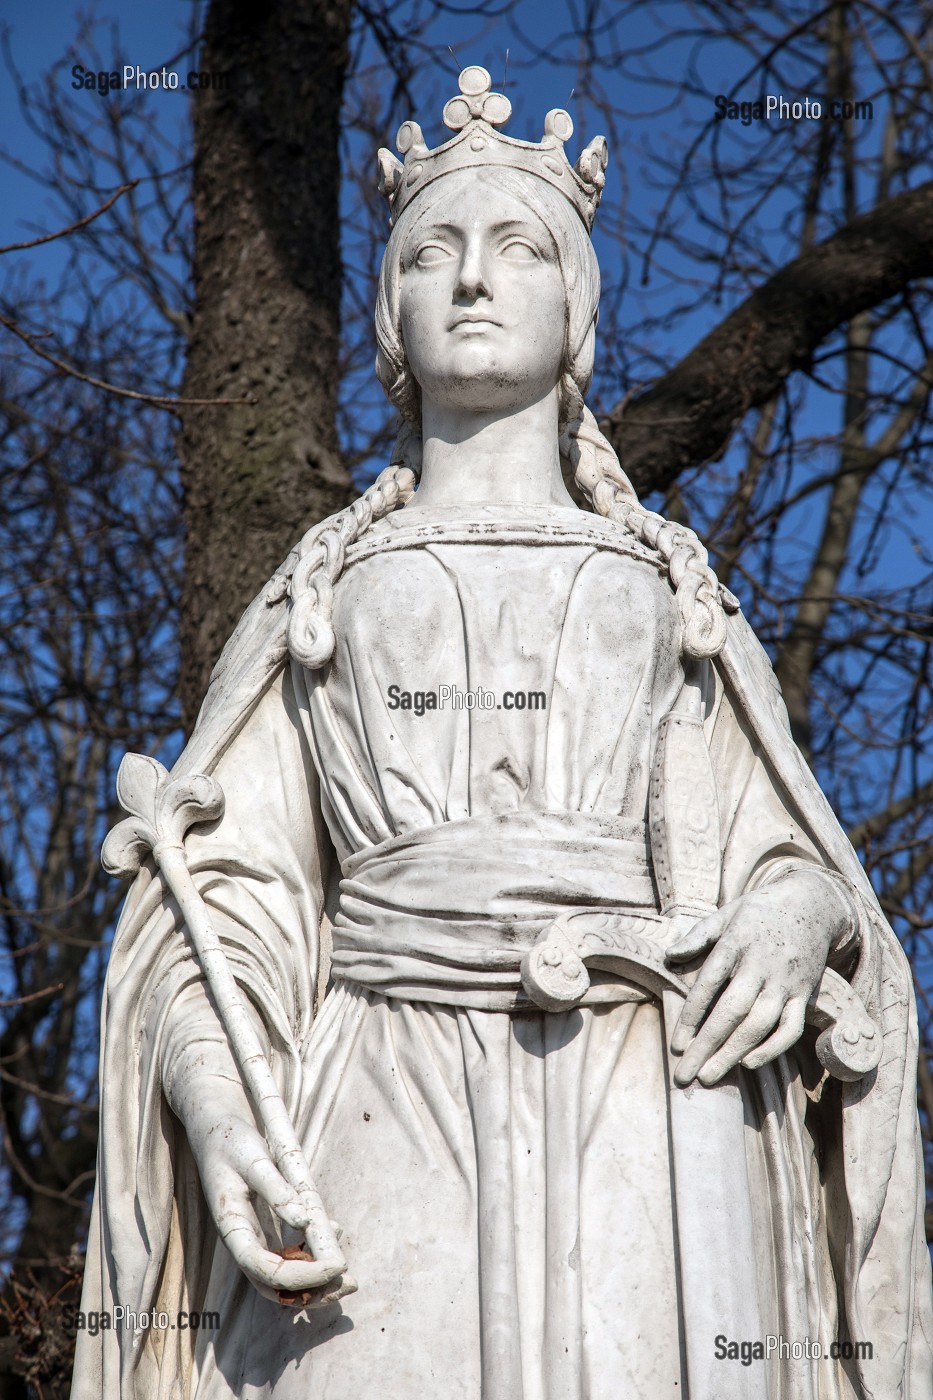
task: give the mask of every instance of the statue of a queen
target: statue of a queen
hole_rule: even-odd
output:
[[[672,1400],[930,1400],[933,1332],[915,1087],[916,1015],[908,964],[850,847],[793,742],[771,666],[694,533],[643,508],[583,399],[591,381],[600,280],[589,234],[605,179],[606,141],[596,138],[572,167],[563,150],[573,128],[565,111],[550,111],[539,144],[502,135],[510,105],[473,66],[443,112],[453,137],[432,150],[411,120],[379,162],[392,219],[376,303],[377,373],[403,424],[391,464],[354,505],[311,528],[245,613],[217,665],[196,729],[170,777],[149,759],[125,769],[120,796],[131,817],[109,837],[104,861],[136,875],[114,943],[104,1007],[99,1168],[82,1310],[110,1314],[114,1327],[79,1334],[75,1400]]]

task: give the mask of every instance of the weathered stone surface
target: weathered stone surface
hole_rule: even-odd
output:
[[[585,404],[600,282],[587,231],[598,201],[604,149],[593,142],[573,173],[562,152],[570,118],[551,112],[541,146],[513,145],[497,133],[508,113],[475,68],[445,112],[457,135],[436,154],[411,122],[380,170],[395,213],[377,303],[380,378],[407,420],[391,464],[360,501],[312,529],[248,610],[222,656],[193,738],[172,774],[135,755],[120,773],[127,818],[107,840],[107,868],[137,874],[110,962],[103,1060],[101,1166],[84,1306],[138,1314],[79,1346],[75,1396],[365,1400],[459,1396],[487,1400],[764,1399],[930,1395],[930,1284],[922,1225],[911,981],[906,961],[850,848],[794,745],[770,665],[692,533],[644,510]],[[579,511],[563,484],[569,475],[594,510]]]

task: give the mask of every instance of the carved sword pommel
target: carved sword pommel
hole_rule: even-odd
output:
[[[579,913],[563,916],[545,928],[535,944],[524,956],[521,967],[523,985],[529,997],[544,1010],[555,1011],[566,1010],[578,1005],[591,985],[589,969],[599,968],[620,975],[657,995],[667,986],[686,997],[689,987],[682,979],[665,966],[660,944],[666,937],[665,921],[657,915],[640,912],[636,914]]]
[[[881,1059],[883,1044],[881,1033],[869,1016],[861,999],[845,979],[827,967],[807,1007],[806,1022],[821,1031],[815,1046],[817,1057],[830,1075],[844,1081],[855,1081],[876,1068]]]
[[[622,977],[658,996],[667,987],[686,997],[691,984],[666,966],[663,951],[683,930],[683,915],[670,919],[651,913],[607,914],[582,912],[563,916],[546,927],[533,947],[524,956],[521,968],[523,987],[532,1002],[550,1012],[569,1010],[581,1003],[591,984],[590,969],[601,969]],[[815,1047],[818,1060],[832,1077],[854,1082],[878,1066],[882,1051],[882,1038],[856,992],[839,974],[827,968],[807,1005],[806,1022],[820,1031]]]

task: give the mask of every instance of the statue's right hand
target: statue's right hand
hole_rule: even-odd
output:
[[[338,1290],[325,1287],[340,1276],[341,1269],[307,1260],[285,1258],[269,1248],[254,1202],[258,1197],[287,1225],[300,1232],[307,1230],[310,1220],[297,1194],[275,1166],[265,1140],[256,1127],[243,1089],[226,1078],[201,1074],[195,1092],[172,1095],[182,1100],[176,1111],[182,1119],[198,1169],[206,1201],[221,1238],[234,1259],[262,1295],[279,1303],[286,1301],[280,1294],[299,1295],[311,1290],[322,1290],[317,1300],[301,1299],[302,1306],[320,1305],[331,1300]]]

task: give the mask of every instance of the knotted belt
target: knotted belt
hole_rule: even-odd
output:
[[[500,1011],[533,1005],[522,987],[522,960],[549,923],[577,909],[629,915],[640,929],[661,932],[664,926],[658,916],[645,823],[574,813],[532,812],[458,820],[400,836],[354,854],[343,863],[339,910],[333,926],[332,975],[395,997]],[[641,1000],[647,994],[624,979],[596,974],[581,1003]],[[657,963],[663,967],[663,951],[658,946]]]

